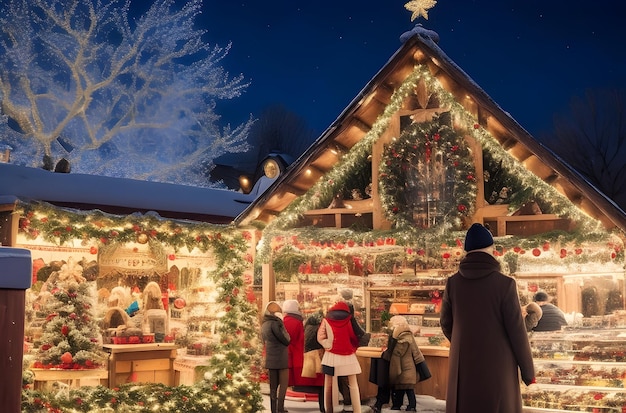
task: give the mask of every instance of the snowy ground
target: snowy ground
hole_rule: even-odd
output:
[[[420,395],[416,395],[417,401],[417,411],[425,413],[445,413],[445,401],[436,399],[430,396]],[[317,401],[305,401],[302,399],[287,398],[285,404],[285,409],[289,411],[289,413],[314,413],[319,412],[319,406]],[[373,405],[375,400],[373,399],[362,406],[362,413],[372,413],[369,405]],[[265,412],[270,412],[270,405],[269,396],[265,393],[263,394],[264,402]],[[389,406],[385,406],[382,410],[383,413],[391,413],[398,412],[390,410]],[[347,411],[351,411],[351,406],[349,406]],[[404,408],[406,408],[406,402]]]

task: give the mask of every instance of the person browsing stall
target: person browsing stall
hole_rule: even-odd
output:
[[[353,410],[356,413],[361,413],[360,396],[357,375],[361,373],[361,368],[355,353],[358,346],[358,339],[351,324],[351,315],[347,303],[341,299],[329,308],[319,328],[317,336],[318,340],[325,350],[322,360],[322,370],[325,376],[324,391],[325,409],[326,413],[343,410],[339,405],[337,377],[346,375],[348,378]]]
[[[446,400],[446,413],[522,413],[522,402],[519,378],[528,386],[534,382],[534,368],[531,350],[525,326],[515,280],[501,272],[499,261],[492,255],[494,241],[489,229],[475,222],[467,231],[464,246],[466,254],[460,262],[458,271],[447,279],[441,310],[440,321],[443,332],[450,342],[449,361],[449,375]]]
[[[284,406],[289,377],[288,362],[288,352],[287,348],[291,339],[285,328],[282,318],[282,310],[279,304],[274,301],[270,301],[266,306],[263,316],[261,331],[261,336],[265,349],[265,363],[264,367],[268,370],[269,377],[270,395],[271,413],[286,413]]]
[[[533,331],[559,331],[562,327],[568,325],[563,312],[563,311],[550,302],[549,295],[542,291],[539,291],[534,295],[533,300],[541,309],[542,314],[537,324],[533,329]]]

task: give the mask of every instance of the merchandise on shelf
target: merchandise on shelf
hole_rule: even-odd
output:
[[[566,328],[561,331],[551,332],[534,332],[529,335],[535,363],[536,383],[528,387],[522,386],[524,405],[531,407],[552,409],[562,411],[614,412],[619,413],[626,410],[626,329],[586,329]]]

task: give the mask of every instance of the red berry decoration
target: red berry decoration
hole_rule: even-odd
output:
[[[537,257],[541,255],[541,250],[538,248],[534,248],[532,251],[533,256]]]
[[[65,325],[64,324],[61,328],[61,333],[65,336],[67,336],[69,333],[69,326]]]
[[[71,353],[69,352],[65,352],[61,357],[61,362],[65,364],[69,364],[72,363],[73,359],[73,357]]]

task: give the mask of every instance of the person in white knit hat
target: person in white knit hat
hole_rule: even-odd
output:
[[[288,349],[289,367],[289,386],[304,386],[305,384],[302,379],[302,369],[304,361],[304,320],[300,310],[299,304],[297,300],[290,299],[285,301],[282,306],[284,316],[283,321],[286,329],[291,339]]]
[[[378,386],[375,404],[371,406],[373,413],[380,413],[383,405],[388,404],[391,396],[391,389],[389,379],[389,371],[391,356],[397,341],[393,336],[393,330],[398,325],[408,325],[407,319],[404,316],[396,315],[389,319],[388,326],[389,331],[387,345],[380,358],[372,358],[370,372],[369,381]]]

